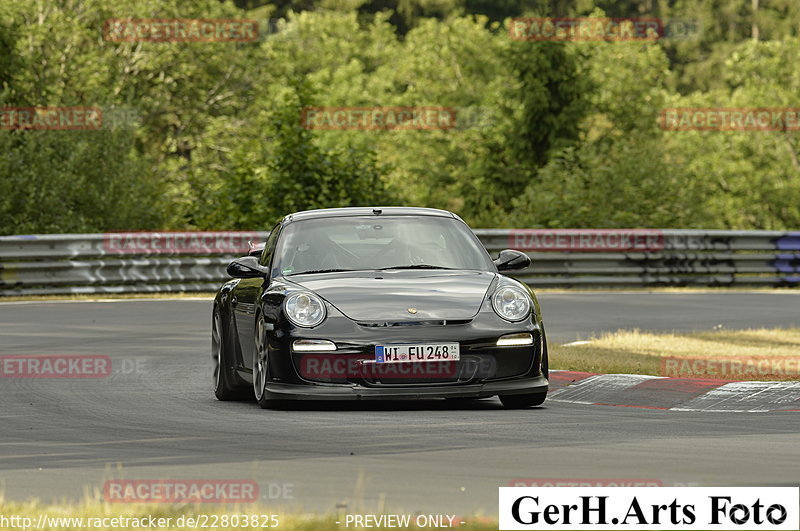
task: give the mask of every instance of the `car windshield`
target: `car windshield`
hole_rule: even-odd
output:
[[[360,217],[332,217],[297,221],[289,224],[282,230],[275,266],[278,274],[288,275],[356,270],[404,269],[451,269],[493,271],[490,258],[470,229],[463,223],[453,218],[434,216],[364,216]]]

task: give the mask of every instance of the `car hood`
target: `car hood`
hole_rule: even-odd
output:
[[[496,273],[479,271],[424,270],[386,270],[291,276],[290,281],[321,296],[351,320],[359,321],[467,320],[472,318],[478,313],[487,292],[496,276]]]

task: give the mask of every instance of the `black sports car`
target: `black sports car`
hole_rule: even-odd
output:
[[[527,267],[531,262],[524,253],[506,249],[493,261],[469,227],[456,214],[436,209],[387,207],[323,209],[286,215],[271,231],[264,248],[232,262],[226,270],[234,279],[225,283],[215,296],[212,324],[215,395],[221,400],[254,397],[264,409],[286,399],[315,399],[479,398],[498,395],[506,407],[518,408],[541,405],[548,391],[547,345],[537,298],[528,286],[501,273]]]

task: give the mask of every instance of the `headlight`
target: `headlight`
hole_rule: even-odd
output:
[[[299,292],[291,295],[286,299],[284,304],[285,312],[288,318],[293,324],[303,327],[313,327],[319,325],[326,317],[325,305],[319,297],[311,293],[305,292]]]
[[[495,292],[492,298],[492,305],[495,312],[503,319],[514,322],[522,320],[528,316],[531,308],[531,302],[529,296],[519,288],[506,286],[498,288]]]

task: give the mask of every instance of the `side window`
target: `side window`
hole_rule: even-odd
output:
[[[269,267],[272,256],[273,255],[280,230],[280,224],[277,224],[270,232],[260,259],[258,264]]]

